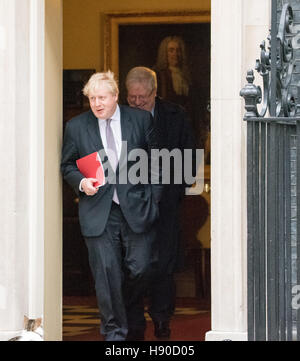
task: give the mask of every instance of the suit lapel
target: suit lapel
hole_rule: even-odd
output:
[[[122,146],[119,164],[118,163],[117,172],[119,167],[123,165],[127,158],[127,148],[123,142],[127,142],[130,140],[132,132],[132,125],[128,114],[123,106],[119,104],[120,110],[121,133],[122,135]],[[100,134],[98,120],[91,111],[89,113],[88,124],[87,128],[90,141],[92,146],[99,151],[100,150],[104,150],[104,148]],[[104,161],[104,159],[101,160]]]
[[[161,105],[159,98],[157,97],[155,102],[154,117],[154,127],[156,128],[156,132],[158,137],[159,145],[162,148],[165,144],[165,140],[167,139],[166,124],[168,120],[168,116],[164,111],[163,107]]]
[[[123,167],[127,162],[127,144],[130,140],[132,133],[132,126],[129,115],[126,111],[126,108],[121,105],[120,106],[120,116],[121,126],[122,142],[122,146],[120,158],[118,166],[117,171]]]
[[[126,111],[126,108],[121,105],[120,106],[121,124],[122,141],[126,141],[128,142],[131,136],[132,132],[132,126],[129,115],[128,114]]]
[[[99,127],[98,120],[90,110],[89,114],[88,123],[88,133],[90,141],[93,147],[98,151],[102,149],[104,149],[103,144],[101,139]]]
[[[89,139],[93,148],[94,149],[99,152],[99,155],[103,164],[106,163],[109,170],[109,174],[114,174],[114,172],[111,167],[110,163],[109,163],[107,155],[104,149],[103,143],[101,138],[98,120],[91,111],[89,115],[88,124],[88,131]]]

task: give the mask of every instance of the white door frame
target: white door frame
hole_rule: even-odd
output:
[[[239,92],[246,82],[246,71],[250,68],[254,68],[256,59],[260,56],[260,43],[267,37],[270,21],[270,0],[212,0],[212,10],[211,15],[212,21],[211,88],[211,238],[212,330],[206,334],[206,340],[247,340],[247,217],[246,150],[246,124],[243,120],[244,110],[243,99],[239,96]]]
[[[62,183],[59,168],[62,137],[62,0],[22,0],[30,15],[28,23],[17,23],[14,14],[18,0],[0,0],[0,4],[11,18],[11,23],[5,23],[6,19],[0,15],[0,48],[10,61],[9,74],[13,75],[13,83],[6,82],[10,87],[9,95],[18,96],[15,77],[19,74],[12,68],[21,65],[17,61],[17,44],[9,43],[17,38],[8,39],[5,26],[11,30],[10,36],[17,34],[23,25],[29,32],[29,55],[28,71],[30,75],[28,84],[21,85],[29,88],[28,115],[26,119],[28,128],[24,127],[24,133],[20,132],[22,115],[16,117],[10,109],[17,111],[19,104],[15,100],[5,109],[6,104],[0,103],[6,112],[9,122],[2,124],[7,134],[12,134],[13,144],[9,144],[9,139],[1,138],[7,149],[13,148],[12,153],[0,155],[1,160],[6,161],[8,173],[14,177],[15,194],[5,193],[6,214],[0,210],[0,220],[5,238],[2,249],[15,260],[15,249],[24,248],[24,264],[10,270],[8,278],[24,292],[26,306],[22,307],[16,302],[6,302],[15,291],[10,289],[6,279],[0,278],[0,316],[7,310],[16,317],[5,325],[0,322],[0,339],[4,329],[14,331],[21,327],[21,322],[24,311],[35,317],[43,310],[46,340],[62,340]],[[211,204],[212,330],[206,334],[206,340],[228,339],[247,340],[246,203],[246,127],[242,120],[244,112],[242,99],[238,96],[240,89],[244,86],[246,70],[254,67],[255,59],[259,57],[259,45],[268,33],[270,14],[270,0],[212,0],[212,18],[211,143]],[[19,181],[17,171],[28,163],[28,175]],[[6,54],[6,47],[13,45],[12,50]],[[1,265],[11,261],[7,257]],[[20,294],[16,300],[24,302]],[[7,96],[8,101],[17,97]],[[30,194],[30,202],[25,202]],[[26,281],[21,285],[23,277]]]

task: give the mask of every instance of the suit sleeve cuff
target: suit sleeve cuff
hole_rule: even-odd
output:
[[[82,186],[82,182],[87,178],[83,178],[80,182],[79,187],[79,191],[83,192]]]

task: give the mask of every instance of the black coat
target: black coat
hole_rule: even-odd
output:
[[[112,185],[107,182],[94,196],[87,196],[84,192],[79,192],[79,219],[83,236],[88,237],[95,237],[101,235],[104,231],[111,207],[114,189],[116,187],[121,209],[125,218],[132,230],[136,233],[141,233],[147,231],[158,218],[159,212],[157,203],[161,197],[162,185],[147,184],[133,184],[129,183]],[[91,110],[72,119],[67,123],[65,131],[61,165],[61,171],[65,180],[72,186],[76,193],[78,193],[80,181],[85,177],[79,171],[76,165],[76,160],[96,151],[104,149],[101,138],[97,119]],[[130,168],[136,164],[136,161],[128,161],[126,156],[132,149],[143,148],[147,153],[150,161],[151,149],[158,147],[156,133],[153,127],[153,119],[150,113],[145,111],[120,105],[122,141],[127,141],[127,153],[122,147],[121,158],[116,172],[117,176],[124,169],[129,172]]]
[[[179,149],[183,155],[185,149],[193,149],[193,173],[195,173],[195,139],[189,118],[184,108],[179,105],[164,100],[156,96],[154,116],[154,124],[158,137],[159,149],[167,148],[170,152],[175,149]],[[171,173],[170,171],[171,184],[164,187],[164,194],[163,198],[166,202],[167,199],[176,201],[178,197],[181,198],[184,194],[186,187],[192,185],[184,183],[184,173],[182,176],[183,184],[174,184],[174,167],[171,167]],[[182,173],[183,173],[185,164],[181,163]],[[179,163],[174,165],[178,167]],[[184,161],[184,157],[182,157],[183,163]]]
[[[180,238],[180,205],[185,193],[185,188],[189,185],[184,182],[184,177],[182,176],[183,182],[180,184],[174,184],[164,185],[163,191],[159,207],[160,215],[157,226],[157,232],[156,247],[158,260],[157,267],[157,271],[160,278],[164,275],[173,273],[175,269],[181,269],[184,262],[184,256],[183,245]],[[170,152],[177,148],[183,153],[184,149],[193,149],[193,165],[195,165],[195,144],[194,136],[188,115],[181,106],[161,99],[157,96],[155,105],[154,120],[155,128],[158,134],[159,144],[160,149],[167,148]],[[171,180],[174,173],[174,168],[171,168]],[[183,164],[181,164],[182,171],[184,168]],[[195,173],[195,166],[193,166],[193,170]]]

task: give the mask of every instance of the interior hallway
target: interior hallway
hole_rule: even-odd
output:
[[[205,333],[211,329],[211,302],[210,295],[211,291],[210,278],[210,253],[208,249],[187,247],[185,251],[186,255],[185,265],[180,272],[175,273],[176,291],[177,296],[175,314],[171,321],[171,334],[170,341],[205,341]],[[63,309],[63,341],[99,341],[103,339],[99,331],[100,322],[94,288],[94,282],[88,264],[88,257],[86,247],[80,236],[80,232],[74,232],[74,223],[72,229],[73,236],[77,234],[79,239],[72,237],[73,252],[69,252],[71,247],[64,248],[64,286]],[[145,335],[145,341],[158,341],[154,335],[154,329],[153,324],[147,312],[147,305],[145,308],[145,317],[147,321],[147,327]],[[193,227],[184,227],[190,231]],[[64,246],[68,246],[65,241]]]
[[[99,328],[100,322],[98,314],[98,310],[95,296],[84,297],[76,296],[68,296],[64,297],[63,318],[63,341],[103,341],[103,337],[100,335]],[[183,298],[178,298],[176,308],[175,314],[171,322],[171,336],[169,341],[205,341],[205,333],[211,329],[210,308],[210,301],[207,299]],[[146,311],[145,315],[147,322],[147,327],[145,335],[145,341],[158,341],[154,335],[154,330],[152,322]]]

